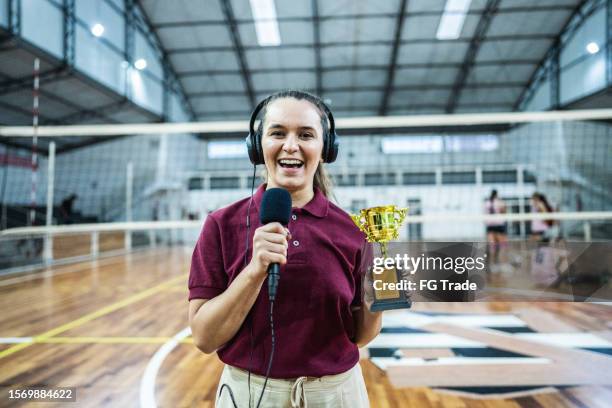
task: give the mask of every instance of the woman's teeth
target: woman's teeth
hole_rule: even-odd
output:
[[[278,161],[278,162],[281,167],[288,168],[297,168],[302,167],[303,163],[302,161],[295,159],[282,159]]]

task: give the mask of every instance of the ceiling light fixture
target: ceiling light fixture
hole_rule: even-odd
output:
[[[249,0],[254,21],[259,46],[277,46],[281,44],[280,32],[275,7],[274,0]]]
[[[101,37],[103,34],[105,30],[104,26],[98,22],[91,27],[91,33],[96,37]]]
[[[458,39],[461,33],[466,16],[470,6],[471,0],[447,0],[445,6],[437,31],[436,36],[437,40],[451,40]]]
[[[143,70],[146,69],[147,65],[147,63],[145,59],[141,58],[137,60],[136,60],[134,64],[135,68],[139,70]]]
[[[599,45],[595,42],[591,42],[587,44],[586,49],[590,54],[596,54],[600,49]]]

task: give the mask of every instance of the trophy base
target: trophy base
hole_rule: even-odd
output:
[[[375,300],[369,309],[373,312],[377,312],[389,310],[402,309],[406,309],[411,308],[412,303],[410,299],[405,299],[399,298],[401,299],[393,299]]]

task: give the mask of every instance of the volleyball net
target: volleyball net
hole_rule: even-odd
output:
[[[575,111],[336,118],[341,142],[337,162],[325,166],[333,182],[332,201],[351,214],[365,208],[390,204],[408,209],[408,216],[399,230],[398,241],[486,241],[488,227],[502,227],[508,241],[528,241],[538,235],[553,240],[592,242],[612,240],[612,110]],[[157,245],[193,245],[208,213],[250,195],[253,168],[247,156],[244,140],[248,129],[247,120],[235,122],[177,123],[110,125],[40,126],[37,131],[34,151],[32,127],[0,127],[0,253],[4,268],[34,264],[42,261],[94,255]],[[257,166],[255,187],[261,184],[264,166]],[[494,189],[497,193],[497,205],[486,205]],[[533,199],[544,196],[545,206]]]

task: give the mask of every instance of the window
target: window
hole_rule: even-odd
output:
[[[344,175],[334,175],[333,178],[334,184],[337,186],[356,186],[357,184],[357,175],[355,174],[346,174]]]
[[[395,184],[395,173],[369,173],[365,174],[364,185],[368,186],[385,185],[391,185]]]
[[[471,171],[469,172],[446,172],[442,174],[442,184],[474,184],[476,181],[475,172]]]
[[[188,182],[188,189],[189,191],[194,190],[202,190],[204,187],[204,179],[201,177],[191,177]]]
[[[524,183],[536,183],[536,177],[532,172],[525,170],[523,174],[523,179]]]
[[[402,185],[436,185],[436,176],[434,172],[429,173],[403,173],[402,178]]]
[[[240,182],[238,177],[211,177],[210,182],[210,189],[228,189],[239,188]]]
[[[246,146],[244,140],[238,141],[210,141],[208,144],[208,158],[213,159],[238,158],[247,158],[247,153]]]
[[[497,135],[461,135],[459,136],[446,136],[444,141],[445,143],[445,151],[452,152],[484,152],[497,150],[499,146],[499,141]]]
[[[482,179],[483,183],[517,183],[517,172],[513,170],[502,170],[500,171],[482,171]]]
[[[381,139],[383,153],[388,154],[424,153],[440,153],[443,149],[443,140],[441,136],[398,136],[394,137],[385,137]]]

